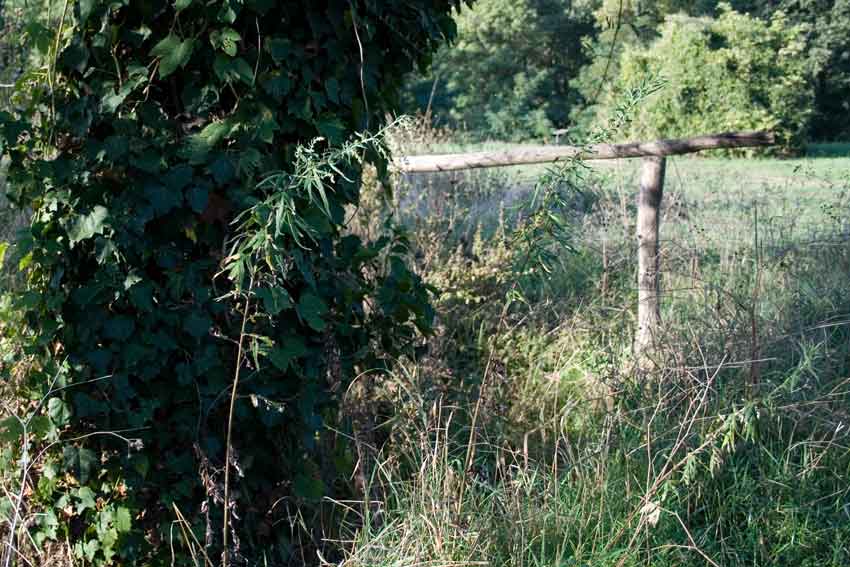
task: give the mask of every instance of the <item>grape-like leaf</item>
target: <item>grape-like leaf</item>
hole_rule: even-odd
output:
[[[159,77],[164,78],[171,74],[179,68],[183,68],[188,62],[194,48],[195,39],[190,39],[182,40],[177,36],[173,34],[169,34],[151,49],[150,55],[160,58],[159,67]]]
[[[321,331],[325,329],[327,324],[323,317],[328,312],[328,308],[325,302],[317,296],[311,293],[306,293],[301,296],[298,306],[298,312],[302,319],[312,328],[317,331]]]
[[[105,226],[104,222],[108,216],[108,211],[104,206],[96,205],[89,214],[80,216],[68,231],[68,235],[72,246],[80,241],[88,239],[92,237],[96,234],[103,234]]]

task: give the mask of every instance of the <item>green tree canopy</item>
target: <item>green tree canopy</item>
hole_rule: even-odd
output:
[[[603,118],[615,110],[618,94],[649,76],[659,76],[666,80],[666,87],[643,103],[629,128],[628,135],[633,138],[677,137],[717,131],[766,129],[777,131],[784,140],[786,149],[798,147],[804,138],[811,115],[813,92],[806,56],[804,29],[791,23],[783,13],[777,12],[767,21],[739,13],[726,6],[718,18],[681,16],[668,16],[660,29],[661,36],[646,47],[628,46],[619,61],[618,75],[600,102],[596,117]]]
[[[588,9],[567,0],[480,0],[472,7],[457,14],[458,37],[454,45],[442,49],[436,54],[430,74],[414,76],[408,83],[408,108],[424,110],[429,107],[437,117],[480,138],[527,139],[548,136],[552,127],[566,125],[570,109],[577,99],[571,82],[584,62],[581,45],[583,37],[592,31],[592,15]]]

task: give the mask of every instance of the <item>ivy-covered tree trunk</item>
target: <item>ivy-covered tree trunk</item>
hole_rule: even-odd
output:
[[[293,503],[317,502],[352,466],[344,445],[323,456],[317,448],[331,446],[322,422],[334,416],[339,394],[356,371],[379,366],[384,356],[402,353],[431,322],[425,287],[406,267],[404,239],[396,233],[372,243],[344,233],[344,206],[358,203],[359,161],[324,153],[378,120],[393,104],[401,78],[455,32],[450,13],[462,0],[337,0],[286,2],[267,0],[176,0],[172,2],[86,0],[68,3],[29,27],[27,40],[38,50],[44,67],[32,71],[20,95],[26,104],[18,115],[2,114],[2,151],[11,157],[10,194],[20,205],[34,207],[32,226],[21,245],[30,288],[20,301],[37,336],[32,351],[69,365],[49,415],[53,437],[66,440],[62,456],[45,458],[52,474],[38,492],[49,513],[64,524],[77,556],[91,563],[157,564],[166,551],[178,508],[212,558],[220,554],[224,463],[234,371],[238,366],[242,377],[233,407],[230,559],[264,557],[271,565],[294,561],[287,518]],[[365,144],[357,155],[385,164],[373,144]],[[248,251],[263,250],[261,262],[239,264]],[[46,392],[47,378],[33,383],[34,395]],[[240,340],[246,357],[236,360]]]

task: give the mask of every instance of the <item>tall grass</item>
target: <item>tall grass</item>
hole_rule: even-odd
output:
[[[514,302],[504,328],[495,324],[511,283],[512,232],[523,220],[512,217],[512,205],[527,190],[517,178],[501,173],[449,174],[400,180],[393,206],[416,237],[421,272],[443,292],[438,304],[440,332],[422,358],[405,362],[371,394],[386,417],[371,479],[382,499],[353,520],[344,547],[347,566],[490,565],[542,566],[721,565],[850,565],[850,278],[850,243],[846,220],[847,189],[840,174],[829,178],[829,191],[800,195],[809,188],[825,188],[816,164],[802,164],[793,175],[741,175],[747,164],[728,162],[730,171],[689,175],[691,160],[681,160],[671,169],[662,224],[663,336],[656,373],[648,375],[636,369],[630,353],[636,303],[631,168],[614,166],[591,178],[572,215],[578,241],[545,279],[521,273],[524,302]],[[475,464],[465,467],[469,439],[476,439]],[[487,360],[494,360],[493,380],[482,382]],[[471,418],[476,404],[484,409],[480,422]],[[474,422],[480,434],[468,435]]]

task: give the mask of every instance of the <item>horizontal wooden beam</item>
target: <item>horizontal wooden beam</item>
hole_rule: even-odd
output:
[[[700,152],[705,150],[770,146],[776,144],[773,132],[758,131],[754,132],[730,132],[689,138],[618,144],[598,144],[585,147],[567,146],[530,146],[507,150],[435,155],[408,156],[396,158],[394,166],[397,171],[408,173],[450,171],[481,168],[559,162],[573,159],[594,160],[645,157],[652,156],[661,157]]]

